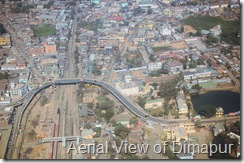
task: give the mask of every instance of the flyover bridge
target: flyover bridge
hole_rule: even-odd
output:
[[[167,120],[149,116],[148,114],[144,112],[141,108],[119,92],[113,87],[109,84],[105,82],[93,79],[69,78],[71,79],[58,79],[52,82],[45,83],[45,84],[30,91],[26,97],[25,95],[25,101],[23,106],[17,118],[18,129],[19,127],[20,129],[20,123],[22,119],[23,114],[33,99],[38,93],[47,88],[53,85],[60,85],[77,84],[83,82],[98,85],[107,89],[123,104],[135,115],[140,118],[150,123],[165,125],[175,123],[184,122],[187,120],[177,120],[179,119],[171,120]],[[20,105],[18,104],[23,101],[23,99],[19,100],[16,105]]]

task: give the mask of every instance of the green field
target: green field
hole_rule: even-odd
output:
[[[152,49],[154,52],[155,53],[159,52],[160,51],[167,51],[171,50],[171,46],[164,46],[160,47],[152,47]]]
[[[240,20],[230,21],[226,21],[219,17],[202,16],[194,17],[192,16],[182,21],[183,24],[192,26],[194,28],[199,31],[204,30],[208,30],[212,28],[217,25],[221,25],[222,32],[221,37],[222,40],[230,44],[235,45],[239,45],[240,43],[240,38],[237,37],[238,33],[239,33],[241,28],[241,24]]]
[[[37,37],[42,37],[51,35],[55,34],[56,31],[55,26],[37,26],[35,27],[34,28],[34,36]]]
[[[93,22],[85,22],[83,21],[79,23],[79,27],[89,30],[92,30],[96,32],[97,30],[102,28],[102,23],[97,22],[91,23]]]
[[[214,88],[217,87],[216,83],[208,82],[204,83],[198,84],[204,89]]]

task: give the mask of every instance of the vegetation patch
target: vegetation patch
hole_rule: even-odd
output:
[[[162,46],[160,47],[152,47],[152,49],[154,52],[155,53],[162,51],[168,51],[172,49],[171,46]]]
[[[0,35],[4,34],[5,32],[6,34],[6,30],[3,25],[3,24],[0,23]]]
[[[93,22],[87,22],[83,21],[79,23],[79,25],[80,27],[88,30],[92,30],[96,32],[97,32],[98,29],[102,29],[102,23],[98,22],[99,21]]]
[[[49,99],[45,96],[41,97],[40,101],[40,105],[43,106],[46,104],[47,104],[48,100]]]
[[[214,27],[214,26],[221,25],[222,32],[221,36],[220,36],[222,40],[229,44],[234,45],[239,45],[240,43],[240,37],[238,37],[238,36],[240,32],[240,26],[241,28],[240,20],[230,21],[226,21],[224,20],[220,17],[201,16],[194,17],[192,16],[188,18],[184,20],[183,19],[183,24],[189,25],[199,31],[204,30],[208,30]]]
[[[37,37],[42,37],[52,35],[56,33],[56,30],[54,26],[50,26],[46,25],[47,26],[38,26],[34,27],[34,36]]]

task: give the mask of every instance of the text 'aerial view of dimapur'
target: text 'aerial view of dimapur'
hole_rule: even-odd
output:
[[[9,160],[84,160],[88,159],[97,160],[176,160],[187,159],[192,160],[240,159],[241,155],[240,129],[241,119],[241,2],[237,0],[0,0],[0,159]]]

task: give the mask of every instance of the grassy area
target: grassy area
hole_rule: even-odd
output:
[[[169,111],[171,111],[171,115],[175,116],[178,115],[179,115],[178,110],[175,108],[174,108]]]
[[[160,47],[152,47],[152,48],[155,54],[156,53],[160,51],[167,51],[171,50],[171,46],[164,46]]]
[[[214,83],[208,82],[207,83],[203,83],[199,84],[202,88],[206,89],[210,88],[214,88],[218,86]]]
[[[47,36],[55,34],[56,30],[54,26],[36,26],[38,27],[34,27],[34,33],[35,37],[40,37]]]
[[[160,112],[164,112],[166,110],[162,108],[156,108],[158,109],[152,108],[147,110],[149,111],[148,112],[149,114],[155,116],[153,115],[157,115],[158,116]]]
[[[208,30],[212,28],[217,25],[221,25],[222,32],[221,37],[222,40],[230,44],[237,45],[240,43],[240,38],[237,37],[237,36],[240,31],[241,23],[240,25],[240,20],[230,21],[226,21],[224,20],[220,17],[201,16],[196,16],[198,17],[190,17],[184,20],[183,19],[183,24],[192,26],[194,28],[199,31],[202,30]]]
[[[102,24],[98,22],[93,22],[95,23],[89,22],[80,22],[79,24],[80,28],[84,28],[84,29],[96,31],[100,28],[102,28]]]

